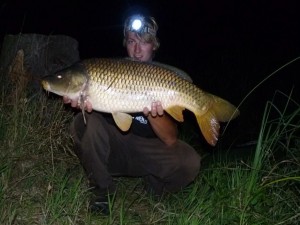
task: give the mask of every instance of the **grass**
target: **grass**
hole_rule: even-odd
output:
[[[90,195],[86,178],[77,158],[72,151],[72,142],[69,136],[68,128],[73,116],[72,112],[66,109],[61,100],[37,90],[25,89],[22,93],[13,91],[14,84],[6,80],[1,87],[0,118],[0,224],[111,224],[166,224],[173,225],[190,224],[220,225],[235,224],[239,225],[254,224],[297,224],[300,219],[300,106],[289,96],[278,92],[272,100],[266,104],[257,144],[253,149],[253,154],[241,159],[230,157],[230,149],[220,149],[214,153],[208,153],[201,171],[194,183],[178,193],[166,195],[159,199],[143,192],[143,183],[141,178],[116,178],[118,185],[116,194],[110,200],[111,216],[106,216],[90,214],[87,209]],[[285,104],[277,104],[277,98],[285,98]],[[182,134],[186,138],[190,135]]]

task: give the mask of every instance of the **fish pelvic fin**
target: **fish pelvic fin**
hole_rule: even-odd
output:
[[[114,112],[116,113],[112,113],[113,118],[115,122],[120,129],[125,132],[126,131],[128,131],[132,123],[132,116],[126,113],[118,112]]]
[[[206,140],[210,145],[215,146],[218,140],[220,127],[220,123],[218,122],[227,122],[235,118],[239,115],[239,110],[233,105],[227,101],[219,97],[212,95],[212,101],[210,106],[206,113],[202,114],[201,113],[195,114],[198,124],[203,135]]]
[[[166,111],[166,112],[176,120],[180,122],[183,122],[184,121],[183,114],[183,110],[185,110],[185,108],[180,106],[174,106],[170,107],[164,110]]]

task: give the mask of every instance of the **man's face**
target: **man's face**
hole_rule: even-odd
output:
[[[127,36],[126,45],[128,56],[136,60],[145,62],[150,61],[152,60],[154,48],[154,45],[155,44],[146,42],[141,38],[134,32],[128,31]]]

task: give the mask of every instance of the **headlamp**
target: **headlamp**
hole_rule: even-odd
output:
[[[132,29],[137,31],[141,29],[142,25],[142,21],[139,19],[134,19],[132,22],[131,27]]]
[[[144,17],[140,15],[135,15],[137,16],[133,16],[127,19],[127,20],[125,23],[124,35],[126,31],[130,31],[139,33],[140,34],[148,33],[154,36],[156,36],[156,32],[157,28],[154,26],[157,26],[154,20],[151,17],[149,23]]]

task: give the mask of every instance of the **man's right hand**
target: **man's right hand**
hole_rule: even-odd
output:
[[[74,99],[71,99],[66,96],[63,96],[63,100],[64,104],[71,104],[71,107],[77,108],[81,108],[79,104],[78,98]],[[93,108],[92,109],[92,104],[87,100],[85,100],[84,103],[84,110],[86,110],[88,112],[92,112]]]

